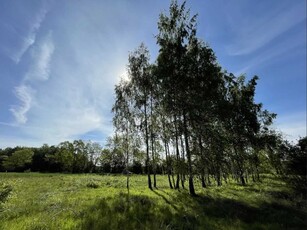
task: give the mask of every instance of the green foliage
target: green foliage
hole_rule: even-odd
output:
[[[307,159],[307,137],[303,137],[305,138],[301,138],[296,146],[289,152],[288,159],[287,167],[288,173],[296,175],[305,176],[307,175],[307,163],[306,165]]]
[[[296,192],[300,194],[305,198],[307,198],[307,137],[304,137],[299,140],[297,145],[290,150],[287,157],[286,170],[286,175],[287,173],[286,179],[290,185]]]
[[[202,39],[197,37],[197,15],[191,16],[190,10],[186,8],[186,2],[171,1],[168,12],[162,12],[159,17],[158,24],[158,33],[156,37],[159,50],[156,60],[151,65],[148,50],[143,43],[133,52],[128,57],[128,80],[122,79],[115,87],[115,102],[112,109],[114,114],[113,123],[117,134],[122,139],[120,150],[126,157],[126,167],[128,167],[137,138],[141,137],[141,144],[136,147],[146,149],[145,173],[148,173],[148,187],[152,189],[150,173],[154,174],[154,187],[156,187],[155,177],[161,157],[165,155],[166,170],[170,178],[176,173],[176,181],[170,182],[170,186],[179,189],[179,179],[188,176],[189,188],[191,195],[195,195],[194,184],[194,175],[204,177],[214,174],[217,184],[221,186],[221,178],[233,174],[244,186],[247,182],[247,175],[251,174],[254,179],[260,180],[260,170],[264,168],[260,161],[264,157],[260,155],[262,150],[268,150],[270,162],[279,174],[282,167],[280,156],[275,154],[275,148],[266,149],[266,145],[270,140],[263,137],[266,131],[270,132],[270,126],[277,115],[262,109],[262,104],[254,102],[258,77],[247,78],[243,75],[237,77],[221,68],[212,49]],[[180,187],[184,188],[184,179]]]
[[[74,158],[73,152],[69,151],[69,150],[64,148],[60,148],[55,154],[54,156],[55,162],[59,164],[60,166],[60,170],[63,172],[73,172],[73,168]]]
[[[121,173],[125,167],[126,166],[125,153],[127,154],[124,148],[123,147],[124,142],[125,144],[125,139],[123,142],[123,138],[116,136],[108,138],[107,144],[107,148],[103,149],[99,158],[99,162],[100,162],[102,168],[102,172],[107,173]]]
[[[22,171],[28,168],[25,168],[30,165],[32,161],[32,156],[33,158],[34,152],[30,149],[25,149],[27,148],[19,150],[18,150],[12,153],[12,155],[7,158],[3,163],[4,168],[9,171],[15,170],[16,171]]]
[[[76,140],[72,142],[65,141],[56,146],[49,146],[46,144],[38,148],[17,147],[13,148],[0,149],[0,171],[24,171],[29,170],[33,172],[71,172],[75,173],[86,172],[95,172],[99,171],[98,160],[101,153],[102,147],[97,143],[89,141]]]

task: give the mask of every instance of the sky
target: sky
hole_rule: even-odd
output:
[[[137,0],[77,0],[73,1],[39,0],[14,0],[0,2],[0,148],[19,146],[40,146],[44,144],[56,145],[63,141],[79,139],[90,140],[104,144],[107,137],[113,133],[111,108],[114,101],[114,85],[118,83],[121,77],[125,77],[129,52],[134,51],[143,41],[151,52],[151,61],[154,61],[158,53],[155,37],[158,33],[157,22],[161,12],[167,13],[170,1],[164,0],[151,1]],[[306,136],[306,0],[265,0],[261,1],[247,0],[187,0],[187,7],[191,9],[191,14],[198,14],[198,37],[204,40],[215,52],[218,62],[224,69],[237,75],[245,74],[248,79],[256,75],[260,77],[256,92],[256,102],[262,102],[264,108],[278,114],[273,127],[291,141],[295,141],[300,137]]]

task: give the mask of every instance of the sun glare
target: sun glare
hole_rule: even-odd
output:
[[[129,78],[127,70],[123,70],[125,71],[122,71],[120,75],[120,79],[124,80],[125,81],[130,81],[130,78]]]

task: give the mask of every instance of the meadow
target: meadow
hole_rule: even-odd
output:
[[[67,174],[15,173],[0,173],[0,184],[11,185],[12,191],[7,200],[0,205],[0,229],[34,229],[147,229],[293,229],[307,229],[306,214],[307,216],[306,201],[294,196],[284,182],[272,175],[262,175],[262,183],[253,183],[243,186],[231,181],[219,187],[213,185],[203,189],[197,181],[196,186],[197,197],[191,197],[186,189],[176,190],[169,189],[166,176],[157,176],[158,188],[151,191],[147,187],[146,176],[134,175],[130,177],[130,187],[129,194],[126,188],[126,177],[122,175]]]

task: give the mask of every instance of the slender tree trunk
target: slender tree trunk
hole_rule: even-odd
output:
[[[129,159],[129,122],[126,129],[126,141],[125,139],[126,143],[126,170],[127,176],[126,185],[128,193],[129,196],[129,173],[128,169]]]
[[[226,184],[228,183],[228,175],[225,173],[223,173],[223,177]]]
[[[154,176],[153,174],[154,180],[154,186],[156,189],[156,168],[155,155],[154,146],[154,142],[153,144],[154,140],[153,137],[151,137],[151,146],[152,152],[153,168],[153,172]],[[150,135],[152,136],[152,134]]]
[[[145,133],[146,149],[146,162],[145,162],[147,170],[148,182],[148,188],[152,190],[152,186],[150,173],[149,160],[149,143],[148,132],[147,113],[147,109],[146,102],[144,107],[145,117]],[[147,101],[146,99],[145,101]]]
[[[164,136],[165,156],[166,154],[166,167],[168,178],[170,188],[173,189],[173,187],[170,176],[171,171],[170,168],[170,160],[169,155],[170,157],[169,151],[169,147],[166,135],[167,135],[166,132],[164,120],[163,114],[162,116],[162,125]]]
[[[175,184],[174,173],[172,168],[171,174],[172,182],[174,186],[175,190],[177,188],[175,187],[176,185]]]
[[[246,184],[244,177],[243,163],[243,159],[240,158],[243,156],[239,155],[240,153],[241,155],[243,151],[240,151],[241,152],[239,153],[238,152],[238,151],[236,147],[233,149],[235,149],[236,157],[237,167],[238,165],[239,178],[241,182],[241,183],[244,187]],[[243,148],[241,147],[239,147],[240,150]]]
[[[242,167],[240,163],[238,163],[239,173],[239,177],[242,185],[245,186],[246,185],[244,177],[244,173]]]
[[[191,155],[189,147],[188,132],[187,121],[185,112],[183,113],[184,129],[184,134],[186,150],[187,158],[188,162],[189,180],[189,191],[192,196],[194,196],[196,195],[194,187],[193,177],[192,166]]]
[[[203,158],[204,160],[203,152],[202,139],[200,135],[199,135],[198,139],[200,152],[200,159],[203,164],[204,162]],[[201,169],[201,180],[202,188],[206,188],[206,184],[204,175],[205,173],[205,168],[204,170],[205,165],[203,165]]]
[[[260,183],[260,178],[258,166],[256,164],[256,171],[257,179]]]
[[[205,179],[203,171],[201,175],[201,180],[202,188],[206,188],[206,184]]]
[[[167,166],[166,164],[167,170],[166,168],[167,172],[168,178],[170,188],[173,189],[172,183],[171,181],[170,174],[169,159],[170,161],[168,154],[169,156],[168,151],[169,151],[167,142],[165,141],[164,140],[165,150],[166,158],[166,162]]]
[[[237,160],[238,170],[239,174],[239,178],[241,183],[243,186],[246,185],[244,177],[244,173],[240,160]]]
[[[181,149],[181,153],[182,165],[183,169],[182,167],[181,178],[181,184],[183,189],[185,188],[185,184],[184,186],[185,180],[185,157],[184,142],[182,136],[183,135],[180,135]]]
[[[217,167],[216,174],[217,186],[221,186],[222,185],[221,180],[221,176],[220,169],[221,168]]]
[[[175,115],[174,117],[175,133],[175,143],[176,147],[175,145],[176,152],[177,168],[177,175],[176,175],[177,177],[175,187],[175,189],[179,189],[179,181],[180,183],[179,173],[180,161],[179,163],[180,158],[179,153],[179,148],[178,135],[177,120]]]
[[[129,173],[128,169],[129,157],[129,151],[128,136],[126,141],[127,143],[126,158],[126,166],[127,180],[127,185],[128,195],[129,193]],[[127,137],[128,135],[128,130],[127,132]]]
[[[185,179],[184,174],[181,174],[181,185],[184,190],[185,187],[184,182],[185,184]]]
[[[210,174],[210,172],[208,168],[207,169],[207,179],[208,185],[211,185]]]
[[[156,181],[156,174],[154,174],[154,187],[157,188]]]
[[[244,178],[244,176],[242,175],[240,175],[241,184],[244,186],[246,185]]]
[[[254,173],[252,173],[252,181],[255,182],[256,182]]]
[[[150,132],[151,146],[152,158],[152,162],[154,181],[154,188],[158,187],[156,185],[156,162],[155,157],[154,142],[154,138],[153,134],[154,136],[153,127],[153,112],[152,114],[153,108],[152,95],[152,91],[151,89],[150,104],[150,108],[151,124]]]
[[[168,179],[170,188],[173,189],[171,178],[170,174],[168,174]]]

